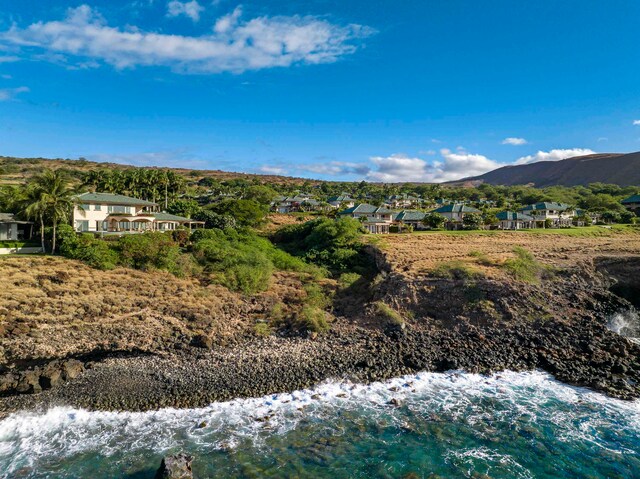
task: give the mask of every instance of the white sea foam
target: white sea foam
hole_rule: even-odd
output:
[[[612,331],[633,340],[633,339],[638,340],[640,337],[640,318],[637,311],[633,310],[620,312],[611,316],[606,326]]]
[[[149,412],[95,412],[58,406],[42,414],[26,412],[13,414],[0,422],[0,470],[11,472],[21,467],[33,467],[43,458],[61,458],[96,451],[105,456],[121,453],[124,448],[131,452],[160,454],[169,450],[195,444],[200,452],[231,449],[249,440],[254,448],[266,448],[265,439],[274,434],[286,434],[303,421],[316,420],[320,422],[336,417],[337,411],[356,411],[384,424],[407,425],[407,413],[445,422],[459,421],[477,430],[477,437],[492,437],[498,425],[516,425],[520,421],[536,422],[543,419],[554,425],[558,439],[562,441],[584,440],[597,447],[607,448],[600,433],[603,428],[631,428],[636,435],[640,434],[640,402],[619,401],[591,391],[561,384],[542,372],[513,373],[507,372],[486,376],[452,371],[447,373],[422,373],[366,385],[340,381],[328,381],[313,389],[219,403],[197,409],[165,409]],[[471,449],[464,451],[450,451],[448,459],[463,464],[473,458],[484,461],[489,469],[508,462],[522,478],[529,477],[513,458],[496,456],[497,452],[485,449]],[[389,405],[393,398],[401,407]],[[341,434],[337,426],[334,434]]]

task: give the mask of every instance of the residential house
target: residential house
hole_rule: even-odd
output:
[[[567,227],[572,225],[572,220],[575,215],[575,211],[568,205],[554,202],[542,202],[534,204],[528,205],[520,209],[520,212],[533,217],[536,223],[536,226],[545,227],[548,219],[553,227]]]
[[[301,194],[290,197],[286,197],[280,196],[275,198],[271,205],[272,210],[279,213],[286,213],[302,211],[312,211],[320,208],[322,204],[310,196],[305,194]]]
[[[496,217],[499,221],[499,228],[505,230],[513,230],[533,228],[535,227],[535,221],[533,217],[519,212],[503,211],[496,214]]]
[[[423,228],[423,221],[426,215],[426,213],[418,211],[408,210],[403,210],[394,217],[394,222],[397,223],[400,228],[404,226],[410,226],[415,229],[419,229]]]
[[[30,239],[32,235],[33,223],[28,221],[22,221],[15,219],[13,214],[7,213],[0,213],[0,241],[5,240],[13,241]]]
[[[419,198],[411,195],[403,194],[398,195],[394,195],[390,196],[385,200],[385,204],[391,208],[415,208],[423,201]]]
[[[130,233],[157,230],[163,231],[176,229],[180,226],[192,227],[205,225],[203,222],[194,221],[180,216],[157,212],[157,203],[112,193],[87,193],[75,196],[76,203],[73,210],[73,224],[76,231],[81,232]]]
[[[393,223],[395,216],[395,212],[384,207],[378,207],[368,204],[363,203],[349,208],[339,213],[340,216],[349,216],[360,220],[365,228],[371,233],[378,234],[385,233],[389,233],[389,228]]]
[[[461,222],[466,214],[479,214],[482,212],[475,208],[459,203],[451,203],[440,207],[434,210],[433,212],[444,216],[447,220],[455,222]]]
[[[343,194],[341,195],[328,198],[328,204],[336,208],[344,206],[350,208],[355,206],[355,200],[347,194]]]
[[[637,215],[640,216],[640,195],[634,195],[622,200],[622,202],[623,206]]]

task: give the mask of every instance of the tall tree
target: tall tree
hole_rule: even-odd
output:
[[[62,172],[58,170],[45,170],[42,174],[34,178],[32,187],[35,191],[33,192],[35,200],[32,207],[36,213],[40,215],[41,229],[44,230],[44,223],[45,219],[51,221],[52,227],[52,248],[51,253],[54,254],[56,247],[56,237],[57,227],[59,223],[68,219],[74,203],[74,192],[66,175]],[[41,239],[44,247],[44,232],[41,230]]]

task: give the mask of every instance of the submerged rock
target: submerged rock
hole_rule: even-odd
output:
[[[172,455],[163,458],[160,467],[156,473],[155,479],[192,479],[193,477],[191,464],[193,459],[193,457],[188,454],[181,453]]]

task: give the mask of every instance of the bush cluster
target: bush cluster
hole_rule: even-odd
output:
[[[277,231],[273,236],[273,241],[283,247],[286,251],[307,261],[325,268],[338,277],[343,272],[353,271],[362,273],[371,267],[371,260],[364,252],[364,246],[361,240],[363,232],[361,223],[353,218],[341,218],[337,220],[333,220],[326,218],[319,218],[300,224],[295,224],[286,226]]]

